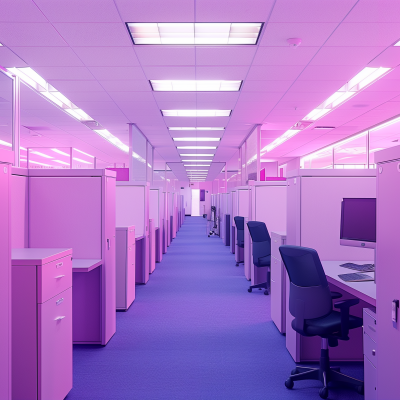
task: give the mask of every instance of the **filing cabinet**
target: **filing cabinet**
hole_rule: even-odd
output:
[[[378,351],[377,346],[376,319],[376,313],[372,310],[368,308],[363,308],[363,342],[364,364],[364,384],[365,400],[377,400],[377,372],[376,368],[377,364],[376,360]]]
[[[42,400],[59,400],[64,399],[72,388],[72,253],[72,249],[50,249],[26,248],[12,250],[12,399],[17,400],[35,399]]]
[[[127,310],[133,302],[135,298],[135,258],[136,252],[135,229],[134,225],[127,227],[117,227],[116,230],[116,306],[117,310]]]

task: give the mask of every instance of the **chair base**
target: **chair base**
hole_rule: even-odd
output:
[[[244,264],[244,261],[238,261],[240,262],[236,262],[236,266],[239,266],[239,264]]]
[[[321,349],[320,368],[297,367],[293,370],[290,377],[285,381],[285,385],[288,389],[292,389],[294,385],[294,381],[307,380],[319,380],[323,385],[319,392],[320,397],[324,399],[328,398],[328,384],[331,382],[336,382],[345,384],[352,387],[357,390],[358,393],[363,394],[364,392],[364,382],[341,373],[339,367],[330,367],[329,362],[329,351],[327,345],[327,339],[322,339],[323,344]]]
[[[267,289],[264,292],[265,295],[269,295],[269,289],[268,282],[263,282],[265,283],[255,284],[257,285],[252,285],[248,288],[248,292],[251,293],[252,291],[252,289],[257,289],[255,288],[262,289],[262,288]]]

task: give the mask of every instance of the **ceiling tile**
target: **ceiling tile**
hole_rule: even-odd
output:
[[[14,47],[12,50],[31,67],[33,68],[37,66],[47,66],[45,67],[53,66],[68,67],[83,66],[82,62],[70,47]]]
[[[0,48],[0,65],[4,67],[24,67],[28,65],[24,61],[8,48],[4,46]]]
[[[195,51],[194,47],[184,46],[168,46],[164,47],[162,46],[147,46],[145,47],[135,46],[135,51],[138,58],[141,64],[145,66],[146,65],[195,65]]]
[[[253,65],[276,65],[274,66],[283,65],[297,65],[304,66],[308,64],[317,52],[319,48],[317,47],[302,47],[294,48],[289,46],[287,47],[260,47],[258,50],[254,60]]]
[[[119,67],[126,66],[134,67],[136,66],[140,66],[134,51],[132,47],[74,47],[73,50],[86,66],[90,67],[97,66]]]
[[[216,47],[196,47],[196,65],[250,65],[254,57],[256,51],[256,47],[252,46],[248,46]]]

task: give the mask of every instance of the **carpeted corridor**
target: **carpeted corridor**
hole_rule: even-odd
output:
[[[286,389],[284,382],[295,365],[285,346],[285,337],[280,334],[270,318],[270,297],[257,290],[250,294],[246,291],[249,283],[244,277],[242,264],[236,268],[234,257],[218,237],[207,238],[204,218],[187,216],[183,225],[147,284],[142,286],[136,286],[136,299],[128,312],[117,312],[117,332],[107,346],[74,345],[74,387],[66,399],[230,399],[294,399],[319,399],[317,382],[296,382],[293,390]],[[329,399],[364,399],[361,395],[344,388],[332,388],[330,392]],[[364,377],[361,363],[342,365],[342,371],[360,379]]]

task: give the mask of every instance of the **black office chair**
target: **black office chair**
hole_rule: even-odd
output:
[[[340,312],[332,310],[332,299],[340,296],[340,294],[331,294],[326,277],[317,252],[313,249],[302,247],[285,245],[278,248],[290,279],[289,308],[290,313],[295,317],[292,323],[292,329],[304,336],[320,336],[322,340],[320,362],[319,368],[296,367],[292,372],[290,378],[286,379],[285,386],[291,390],[294,381],[311,379],[321,381],[323,385],[319,392],[320,397],[324,399],[328,398],[328,382],[341,382],[354,387],[362,395],[364,391],[364,382],[340,373],[340,368],[331,368],[329,362],[329,354],[328,345],[335,348],[338,344],[338,340],[349,340],[348,334],[349,330],[361,327],[363,323],[362,318],[349,315],[349,308],[358,303],[359,299],[352,299],[336,302],[334,307],[340,310]]]
[[[270,270],[271,260],[271,241],[269,233],[265,223],[256,221],[249,221],[247,224],[252,239],[252,243],[253,263],[256,267],[267,267],[267,281],[265,282],[250,286],[247,292],[252,292],[252,289],[258,288],[260,289],[265,288],[264,294],[269,295]]]
[[[239,248],[244,248],[244,217],[237,216],[233,218],[236,226],[237,232],[237,244]],[[240,261],[236,263],[236,266],[239,266],[240,263],[244,263],[244,261]]]

